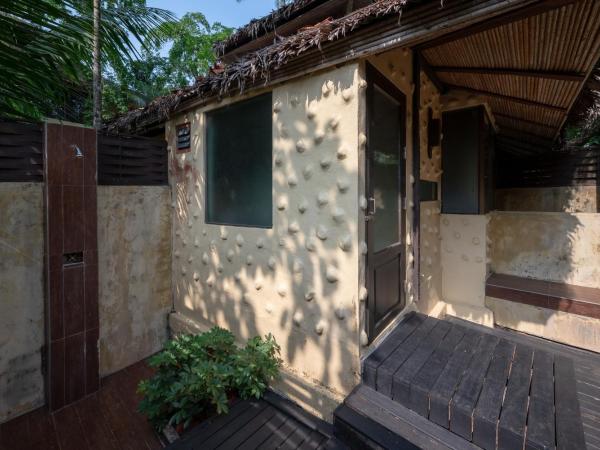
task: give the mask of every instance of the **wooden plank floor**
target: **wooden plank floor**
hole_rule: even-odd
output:
[[[264,399],[252,401],[238,401],[227,415],[215,417],[192,430],[180,440],[171,445],[167,450],[208,450],[217,449],[222,450],[239,448],[244,450],[263,449],[268,450],[275,449],[330,450],[347,448],[334,438],[331,425],[312,416],[294,404],[272,392],[267,392]]]
[[[518,448],[547,449],[600,449],[600,355],[502,329],[489,329],[456,319],[440,320],[417,314],[410,314],[364,363],[363,384],[457,435],[469,442],[486,449],[514,449]]]
[[[148,450],[159,449],[163,446],[144,416],[137,412],[137,405],[140,399],[136,391],[137,385],[140,380],[151,376],[152,370],[143,361],[102,380],[100,391],[52,414],[42,408],[0,425],[0,450],[122,450]]]

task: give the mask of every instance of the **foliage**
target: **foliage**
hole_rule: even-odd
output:
[[[0,3],[0,110],[5,114],[24,118],[35,119],[56,113],[71,106],[73,99],[90,92],[93,29],[92,0],[7,0]],[[162,38],[155,30],[175,19],[172,13],[161,9],[147,7],[144,0],[111,0],[102,2],[101,44],[101,57],[105,63],[113,66],[123,64],[138,55],[136,44],[159,46]]]
[[[163,352],[150,359],[150,365],[158,370],[151,379],[140,382],[139,391],[144,397],[139,408],[159,431],[168,424],[175,425],[183,424],[186,428],[193,418],[215,411],[220,414],[228,412],[228,397],[236,392],[241,398],[259,397],[263,394],[269,382],[277,376],[281,361],[278,356],[281,349],[270,334],[264,338],[258,337],[249,340],[245,348],[236,347],[233,336],[229,331],[216,327],[201,335],[182,335],[168,342]]]
[[[195,12],[185,14],[178,22],[170,23],[160,27],[157,33],[163,39],[172,43],[167,59],[171,72],[170,85],[176,87],[186,86],[201,76],[206,74],[215,61],[213,49],[215,43],[226,38],[232,33],[233,29],[224,26],[218,22],[211,25],[203,14]]]

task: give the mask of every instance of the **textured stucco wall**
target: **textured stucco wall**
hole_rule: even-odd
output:
[[[167,124],[167,135],[170,148],[174,148],[174,126],[188,119],[192,124],[192,151],[172,156],[171,183],[173,187],[173,275],[175,306],[178,315],[198,323],[216,324],[228,328],[242,340],[255,335],[273,334],[281,346],[286,369],[308,384],[320,384],[333,393],[348,393],[359,380],[359,335],[358,324],[359,280],[359,256],[364,247],[359,238],[360,195],[359,188],[359,156],[364,139],[359,137],[359,109],[363,94],[359,64],[351,64],[335,70],[289,83],[273,90],[273,229],[210,225],[204,222],[204,109],[199,109]],[[287,387],[286,393],[303,404],[318,403],[318,392],[307,387]]]
[[[44,400],[43,378],[41,371],[41,350],[44,343],[44,287],[43,283],[44,245],[43,185],[30,183],[0,183],[0,423],[42,405]]]
[[[171,230],[170,189],[165,186],[154,187],[144,186],[98,186],[99,297],[100,329],[100,372],[102,376],[118,371],[160,350],[167,338],[167,318],[172,305],[171,294]]]
[[[488,274],[487,257],[487,244],[486,235],[489,217],[485,215],[458,215],[442,214],[441,225],[442,249],[441,253],[442,275],[442,290],[443,298],[447,305],[446,313],[489,326],[493,326],[493,317],[490,310],[485,306],[485,282]]]
[[[491,297],[486,297],[486,304],[494,313],[494,320],[497,325],[559,342],[593,351],[600,352],[600,320],[573,314],[508,301]]]
[[[590,287],[600,288],[600,214],[585,214],[526,212],[493,212],[489,226],[491,270],[498,273],[561,282]]]
[[[595,186],[575,186],[570,187],[528,188],[500,189],[495,191],[495,209],[503,211],[525,211],[548,212],[593,213],[598,212],[598,198],[600,195],[600,189]]]

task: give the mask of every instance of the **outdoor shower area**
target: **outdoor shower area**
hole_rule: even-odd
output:
[[[1,121],[0,129],[0,423],[45,405],[53,412],[97,391],[100,378],[122,370],[160,350],[167,338],[167,314],[171,308],[171,225],[166,146],[160,139],[111,137],[79,125],[55,122],[29,123]]]

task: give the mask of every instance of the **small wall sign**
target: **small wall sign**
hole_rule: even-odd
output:
[[[191,147],[191,128],[189,123],[185,123],[183,124],[177,125],[176,130],[176,148],[178,152],[182,152],[189,151]]]

